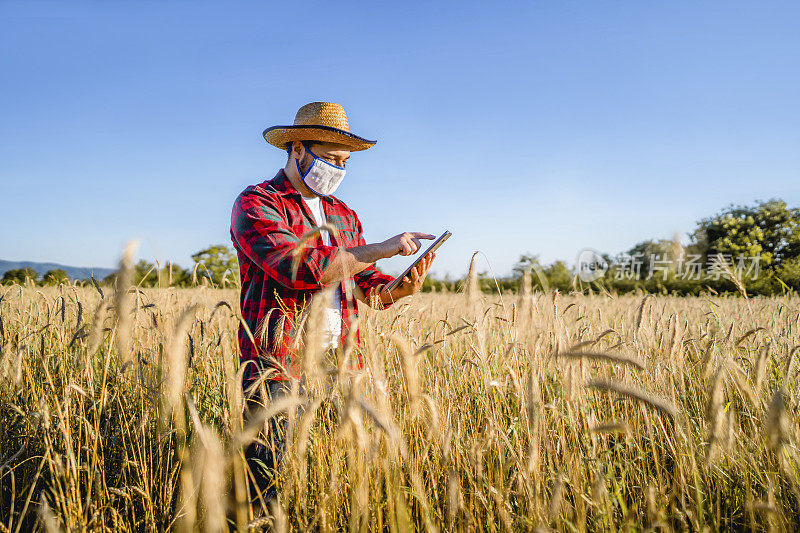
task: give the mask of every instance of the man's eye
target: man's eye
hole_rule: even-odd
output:
[[[347,162],[346,160],[342,161],[341,162],[334,159],[328,158],[323,157],[322,159],[331,164],[336,166],[345,167]]]

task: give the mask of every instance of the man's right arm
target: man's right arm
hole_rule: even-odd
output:
[[[311,246],[305,243],[300,250],[301,240],[287,224],[278,200],[269,196],[241,195],[234,205],[231,224],[231,236],[238,249],[271,278],[287,287],[299,290],[314,290],[359,273],[378,260],[396,255],[413,255],[419,248],[421,239],[434,239],[434,235],[418,232],[408,232],[400,234],[380,243],[365,245],[344,249],[332,246]]]
[[[420,247],[420,239],[434,239],[435,236],[420,232],[405,232],[380,243],[370,244],[339,250],[322,276],[322,283],[327,284],[336,282],[342,279],[351,277],[365,269],[380,259],[388,258],[397,255],[413,255]]]

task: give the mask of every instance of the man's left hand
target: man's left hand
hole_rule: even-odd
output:
[[[381,292],[381,300],[386,299],[386,304],[390,301],[395,301],[400,298],[414,294],[420,290],[430,270],[431,265],[436,256],[436,253],[430,253],[422,259],[419,264],[412,268],[408,275],[404,277],[399,285],[387,293],[385,290]]]

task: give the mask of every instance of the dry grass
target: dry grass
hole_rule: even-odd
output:
[[[259,428],[243,428],[236,344],[236,292],[206,289],[157,289],[101,296],[94,288],[0,288],[0,343],[0,531],[109,529],[117,531],[222,530],[231,522],[242,530],[269,527],[279,530],[504,530],[731,529],[797,530],[800,526],[800,486],[797,346],[800,342],[800,299],[690,298],[546,294],[524,291],[522,296],[487,297],[477,293],[417,295],[382,313],[365,309],[360,323],[366,370],[353,376],[314,356],[304,366],[308,379],[305,394],[268,407],[258,421],[304,404],[304,414],[292,430],[291,453],[282,477],[279,503],[266,511],[249,505],[242,447]]]

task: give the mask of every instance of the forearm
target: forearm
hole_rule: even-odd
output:
[[[386,250],[386,246],[381,243],[376,244],[371,244],[339,250],[329,266],[324,272],[321,280],[323,284],[327,284],[334,283],[340,280],[351,277],[365,269],[380,259],[388,257]]]

